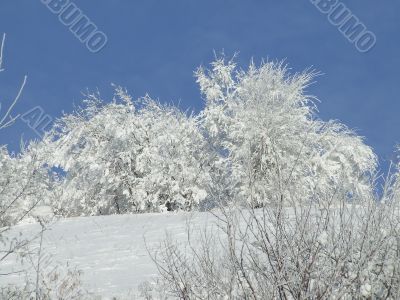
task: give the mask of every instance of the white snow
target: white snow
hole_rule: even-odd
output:
[[[157,275],[157,270],[146,249],[146,244],[151,249],[156,249],[157,245],[165,239],[167,232],[178,242],[184,242],[187,236],[186,227],[188,220],[195,231],[205,225],[209,228],[216,225],[216,218],[208,213],[180,213],[97,216],[62,219],[54,222],[45,233],[43,245],[43,255],[50,256],[50,261],[44,268],[51,269],[56,266],[63,268],[74,268],[83,271],[82,279],[84,288],[90,292],[104,296],[123,296],[135,290],[139,284],[145,281],[154,279]],[[34,279],[34,270],[29,261],[23,265],[16,261],[15,256],[11,256],[1,264],[2,274],[27,268]],[[16,237],[21,233],[28,237],[38,234],[41,230],[40,225],[36,224],[24,224],[13,227],[7,236]],[[0,276],[0,287],[10,283],[23,284],[25,278],[20,274]],[[38,251],[39,237],[29,245],[34,254]],[[37,256],[33,255],[35,260]]]
[[[46,206],[42,205],[43,206],[38,206],[33,209],[31,213],[32,216],[36,218],[43,218],[45,219],[50,218],[55,214],[50,206]]]

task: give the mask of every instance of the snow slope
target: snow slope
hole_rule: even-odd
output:
[[[48,230],[44,232],[43,249],[43,256],[50,257],[42,264],[45,271],[57,266],[63,268],[76,268],[83,271],[82,278],[84,288],[92,293],[107,296],[126,295],[137,289],[138,284],[144,281],[154,279],[157,275],[157,269],[148,254],[146,246],[150,249],[156,249],[158,244],[165,238],[168,232],[177,243],[184,243],[187,233],[186,228],[189,220],[194,233],[204,226],[211,228],[216,227],[216,218],[208,213],[180,213],[125,215],[120,215],[72,218],[59,220],[50,224]],[[26,270],[29,276],[35,276],[33,265],[27,261],[22,265],[14,256],[10,256],[1,265],[1,274],[15,271]],[[13,227],[8,235],[15,238],[21,233],[23,237],[32,237],[40,232],[40,224],[24,224]],[[22,284],[25,278],[19,273],[0,277],[0,287],[10,283]],[[38,250],[40,238],[36,238],[29,246],[34,259]]]

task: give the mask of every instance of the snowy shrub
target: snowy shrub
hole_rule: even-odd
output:
[[[211,155],[206,141],[198,129],[196,117],[189,116],[173,107],[163,106],[146,97],[134,103],[124,90],[116,88],[116,97],[112,103],[102,104],[97,95],[89,95],[86,107],[73,114],[64,116],[45,138],[47,164],[61,168],[66,173],[60,193],[60,201],[54,206],[67,210],[66,214],[103,214],[133,212],[142,212],[183,209],[188,210],[198,206],[209,198],[207,191]]]
[[[226,63],[223,59],[219,59],[211,64],[212,68],[208,71],[201,68],[197,71],[197,80],[207,105],[202,113],[202,125],[220,157],[231,195],[238,194],[241,202],[249,202],[256,206],[271,202],[276,194],[280,194],[283,189],[282,185],[289,185],[293,194],[311,199],[316,198],[319,193],[323,194],[334,190],[338,184],[348,191],[349,198],[366,195],[372,191],[369,182],[370,175],[375,172],[376,158],[371,148],[364,144],[361,138],[353,133],[343,125],[334,121],[326,122],[317,119],[315,114],[316,110],[312,97],[306,94],[304,90],[310,83],[315,74],[307,72],[289,75],[286,67],[279,63],[267,62],[258,67],[252,63],[247,71],[238,70],[233,60]],[[288,201],[290,195],[286,193],[283,198]]]
[[[172,299],[173,295],[169,294],[168,291],[168,286],[165,285],[165,282],[158,278],[153,281],[149,282],[150,281],[145,281],[139,284],[138,287],[138,294],[137,299],[151,300],[155,299],[160,300],[165,300]],[[130,298],[134,298],[136,297],[132,297]],[[121,299],[122,300],[125,298]]]
[[[53,270],[52,274],[41,274],[41,287],[36,293],[35,284],[28,281],[23,287],[12,285],[0,288],[0,299],[13,299],[18,300],[22,299],[37,300],[50,300],[54,299],[69,300],[87,299],[88,300],[97,298],[88,296],[86,291],[84,291],[81,285],[80,272],[73,270],[69,270],[66,272],[60,272],[57,270]]]
[[[44,204],[50,201],[54,194],[53,192],[56,183],[51,178],[48,168],[44,167],[39,156],[40,151],[35,143],[31,143],[29,147],[17,155],[10,155],[4,147],[0,148],[0,167],[1,171],[0,176],[0,222],[1,226],[7,226],[18,222],[28,215],[37,204]]]
[[[378,203],[375,198],[365,199],[361,204],[347,203],[345,190],[341,190],[333,195],[329,195],[318,204],[310,202],[288,208],[281,203],[258,209],[249,208],[245,210],[222,208],[218,217],[219,231],[205,231],[200,239],[192,239],[190,233],[185,247],[167,239],[157,253],[153,256],[162,277],[169,286],[169,291],[181,299],[400,299],[400,217],[399,202],[388,195],[385,203]]]

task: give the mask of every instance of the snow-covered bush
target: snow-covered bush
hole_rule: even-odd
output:
[[[40,274],[41,278],[40,283],[41,285],[39,290],[36,290],[35,283],[29,281],[29,278],[23,287],[12,285],[0,287],[0,299],[13,299],[17,300],[21,299],[37,300],[35,299],[46,300],[58,299],[73,300],[83,300],[81,299],[91,300],[102,299],[98,297],[92,297],[82,288],[81,273],[75,270],[59,271],[58,268],[54,268],[50,274],[44,273]]]
[[[40,151],[36,143],[31,143],[27,149],[23,149],[21,153],[17,155],[10,155],[4,146],[0,148],[0,226],[7,226],[18,222],[28,215],[36,205],[49,203],[54,194],[54,188],[57,183],[51,178],[49,169],[43,166],[42,161],[38,156]]]
[[[211,70],[197,69],[197,80],[207,105],[202,113],[202,125],[208,137],[221,156],[231,195],[239,194],[240,202],[250,202],[256,206],[275,201],[276,195],[283,196],[287,202],[291,200],[290,194],[304,196],[308,199],[315,199],[318,194],[334,190],[339,185],[347,190],[349,197],[363,196],[371,192],[369,177],[375,171],[376,158],[371,148],[364,144],[361,138],[353,133],[343,125],[335,121],[324,122],[316,118],[316,108],[312,97],[306,94],[304,90],[310,83],[315,74],[308,72],[290,75],[286,67],[280,63],[267,62],[258,67],[252,63],[247,71],[238,70],[233,61],[226,62],[222,59],[217,59],[212,65]],[[284,196],[282,184],[291,187]]]
[[[181,299],[398,299],[400,295],[400,217],[399,202],[392,199],[386,199],[385,203],[380,203],[374,198],[365,199],[362,205],[348,203],[345,189],[341,190],[332,195],[328,195],[318,203],[309,202],[288,208],[281,203],[258,209],[237,210],[223,207],[216,220],[221,229],[204,231],[200,238],[193,239],[188,231],[186,247],[168,239],[153,256],[161,275],[169,288],[169,292]]]
[[[97,95],[88,95],[87,106],[73,114],[65,116],[58,121],[54,129],[45,137],[46,163],[62,169],[65,178],[61,188],[59,201],[53,205],[63,214],[103,214],[133,212],[144,212],[165,210],[190,209],[200,206],[209,198],[207,191],[209,181],[210,158],[212,157],[205,139],[198,129],[196,117],[189,116],[175,108],[161,105],[147,97],[134,102],[119,86],[116,90],[116,97],[112,103],[103,104]]]

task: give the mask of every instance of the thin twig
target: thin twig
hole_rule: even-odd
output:
[[[3,117],[0,121],[0,130],[5,128],[13,124],[16,119],[21,115],[18,114],[17,116],[13,117],[10,116],[12,110],[17,103],[21,95],[26,83],[27,77],[25,74],[23,81],[23,82],[19,90],[17,95],[12,103]],[[10,117],[10,120],[8,121],[5,120],[9,117]]]
[[[7,34],[3,33],[2,42],[0,46],[0,72],[3,71],[5,70],[2,68],[3,58],[3,53],[5,41],[6,35]]]

